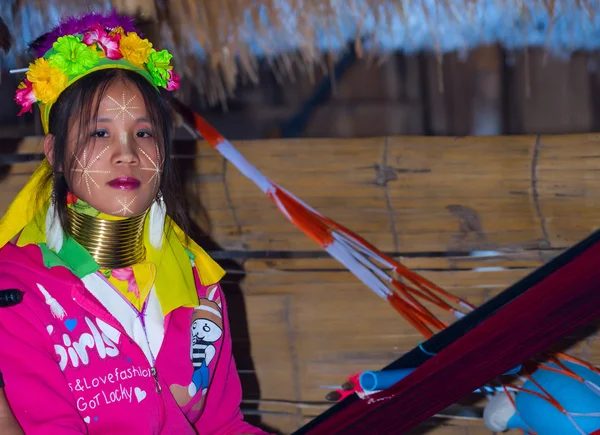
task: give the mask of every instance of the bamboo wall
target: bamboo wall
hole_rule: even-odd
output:
[[[238,149],[265,174],[315,208],[365,237],[384,251],[396,253],[404,262],[450,292],[479,305],[600,227],[600,134],[563,136],[527,136],[479,138],[400,137],[312,140],[271,140],[237,143]],[[208,248],[229,250],[246,259],[222,262],[229,271],[226,281],[238,364],[246,393],[246,408],[259,400],[263,423],[288,434],[326,408],[321,404],[327,391],[323,386],[337,385],[354,371],[379,368],[416,346],[422,338],[394,311],[334,261],[327,258],[313,258],[320,248],[289,223],[261,192],[204,143],[179,143],[180,161],[187,169],[188,187],[197,188],[211,225]],[[2,213],[37,164],[19,163],[3,169],[0,205]],[[433,419],[413,433],[478,435],[488,433],[480,422]],[[574,354],[600,364],[600,353],[591,334],[573,347]],[[3,153],[41,152],[39,137],[3,145]],[[475,251],[496,251],[492,257],[473,256]]]

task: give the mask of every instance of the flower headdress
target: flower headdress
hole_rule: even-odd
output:
[[[64,90],[79,79],[90,73],[104,69],[117,68],[135,71],[143,76],[158,89],[163,88],[169,91],[178,90],[180,77],[174,73],[171,64],[172,55],[166,50],[156,51],[147,39],[143,39],[135,28],[132,18],[114,13],[107,15],[92,13],[78,18],[72,17],[64,20],[54,29],[38,40],[33,48],[37,59],[29,65],[25,80],[21,82],[16,92],[15,100],[22,108],[18,116],[30,111],[34,103],[39,104],[44,132],[48,132],[49,115],[52,106]]]

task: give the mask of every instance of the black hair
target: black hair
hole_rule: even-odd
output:
[[[69,186],[64,174],[73,164],[91,140],[88,130],[91,122],[97,118],[100,102],[110,86],[118,80],[129,82],[138,88],[143,97],[158,146],[160,155],[158,160],[163,162],[160,184],[160,188],[166,207],[168,215],[187,233],[190,227],[190,222],[185,210],[182,185],[172,158],[173,140],[173,121],[168,105],[160,94],[147,79],[135,72],[123,69],[111,68],[91,73],[81,78],[64,90],[51,108],[49,122],[49,133],[54,135],[52,174],[45,182],[53,185],[53,199],[61,225],[65,230],[69,228],[69,219],[67,211],[67,197]],[[76,135],[77,141],[74,156],[66,156],[69,133],[72,128],[77,128]]]

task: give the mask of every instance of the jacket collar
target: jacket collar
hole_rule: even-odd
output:
[[[185,234],[169,218],[166,223],[165,237],[162,249],[157,251],[149,241],[149,237],[145,229],[145,244],[147,255],[146,261],[153,263],[157,269],[155,284],[156,294],[165,316],[172,311],[180,307],[194,307],[198,305],[198,296],[192,269],[191,263],[195,264],[202,285],[209,285],[219,281],[225,273],[221,267],[208,256],[204,250],[191,240],[187,242],[188,248],[184,247]],[[45,266],[50,269],[61,266],[69,270],[72,274],[81,279],[90,274],[99,271],[99,267],[91,255],[78,243],[68,235],[64,236],[62,247],[59,252],[52,251],[46,244],[45,216],[48,209],[47,204],[23,229],[17,242],[18,247],[33,245],[39,246],[42,256],[42,260]]]

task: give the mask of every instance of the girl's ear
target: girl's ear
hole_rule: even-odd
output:
[[[55,139],[54,135],[50,134],[47,134],[44,139],[43,145],[44,151],[44,153],[47,159],[51,166],[55,165],[54,164],[54,147]]]

